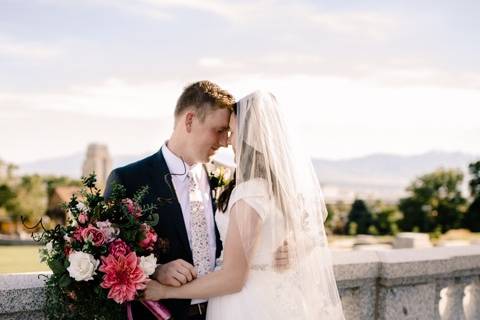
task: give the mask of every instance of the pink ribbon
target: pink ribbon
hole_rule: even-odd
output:
[[[167,308],[157,301],[140,301],[156,318],[158,320],[167,320],[171,318],[171,315]],[[133,320],[133,317],[131,307],[131,303],[127,303],[127,314],[128,320]]]

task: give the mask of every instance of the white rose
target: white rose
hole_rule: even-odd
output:
[[[86,207],[84,203],[78,203],[76,207],[79,212],[83,212],[87,213],[89,212],[89,208],[87,206]]]
[[[139,267],[142,269],[146,276],[149,276],[153,274],[154,273],[157,266],[157,260],[154,254],[150,254],[150,255],[146,257],[142,256],[140,258],[140,262]]]
[[[48,242],[45,247],[46,247],[46,248],[48,255],[51,255],[53,251],[53,240],[52,240]]]
[[[86,281],[93,280],[92,276],[96,274],[95,272],[100,262],[94,258],[91,254],[89,254],[82,252],[75,251],[70,254],[68,258],[70,265],[67,269],[71,277],[78,281]]]

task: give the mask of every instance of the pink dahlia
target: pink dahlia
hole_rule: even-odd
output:
[[[99,271],[105,273],[102,283],[100,284],[102,288],[109,289],[108,298],[112,299],[116,302],[120,304],[125,302],[134,300],[137,290],[142,290],[146,288],[146,284],[149,280],[139,265],[139,260],[133,251],[126,256],[119,255],[121,256],[116,257],[112,254],[101,258],[102,262]]]

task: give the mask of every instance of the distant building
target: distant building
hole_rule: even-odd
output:
[[[63,203],[68,203],[74,193],[81,200],[80,191],[81,187],[69,186],[62,186],[55,188],[52,195],[49,199],[48,204],[47,211],[46,215],[56,222],[56,223],[65,224],[66,220],[66,213],[63,207]]]
[[[91,174],[91,173],[95,173],[97,178],[97,187],[103,189],[106,183],[106,181],[112,169],[112,160],[106,145],[98,144],[93,143],[88,146],[85,160],[84,161],[82,171],[82,176],[87,176]]]

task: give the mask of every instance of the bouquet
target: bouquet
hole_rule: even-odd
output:
[[[40,222],[44,230],[36,239],[47,244],[40,250],[41,260],[46,262],[53,274],[46,279],[46,316],[50,319],[132,319],[130,302],[140,298],[143,290],[157,266],[157,260],[154,254],[154,248],[157,241],[157,234],[153,228],[159,221],[154,205],[141,206],[141,202],[148,191],[147,187],[138,191],[132,199],[125,198],[125,188],[114,184],[111,199],[105,200],[95,185],[96,181],[95,174],[82,179],[84,186],[78,198],[74,194],[65,208],[69,217],[66,226],[57,225],[53,230],[46,230]],[[158,302],[141,301],[158,319],[169,319],[170,315],[167,309]]]

